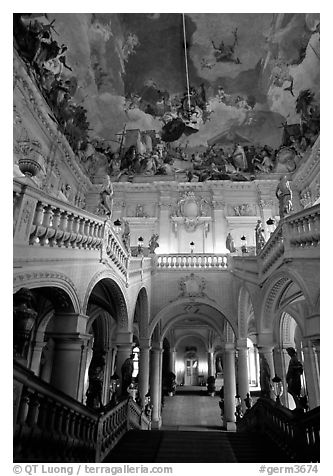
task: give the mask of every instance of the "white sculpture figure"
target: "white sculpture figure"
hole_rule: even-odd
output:
[[[109,175],[106,175],[106,177],[102,185],[100,192],[100,202],[99,206],[101,210],[102,211],[111,218],[112,214],[113,202],[113,186]]]
[[[276,196],[279,201],[279,209],[280,219],[289,214],[293,210],[292,203],[292,193],[289,180],[286,175],[282,176],[276,190]]]

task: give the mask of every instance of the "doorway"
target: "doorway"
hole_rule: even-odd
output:
[[[190,386],[194,386],[198,385],[198,359],[195,357],[186,357],[185,360],[185,372],[184,385]]]

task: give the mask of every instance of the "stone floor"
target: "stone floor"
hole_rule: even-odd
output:
[[[164,399],[164,405],[162,411],[162,430],[198,431],[222,431],[222,422],[218,403],[221,399],[217,396],[213,397],[207,395],[206,387],[192,387],[177,387],[176,395],[172,396],[166,396]]]

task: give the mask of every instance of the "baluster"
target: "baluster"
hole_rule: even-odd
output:
[[[26,422],[29,410],[30,403],[30,399],[31,397],[27,391],[26,390],[21,398],[20,407],[18,414],[17,423],[19,424],[23,424]]]
[[[62,211],[64,212],[61,212],[60,225],[59,227],[62,232],[63,232],[60,237],[56,240],[59,247],[62,247],[63,243],[67,238],[67,229],[68,215],[66,211]]]
[[[92,249],[96,241],[96,238],[94,233],[95,231],[95,222],[91,221],[90,223],[89,230],[89,241],[88,245],[89,249]]]
[[[46,399],[47,398],[41,398],[40,403],[38,418],[37,424],[43,431],[46,427],[47,429],[47,425],[48,411],[49,411],[48,407],[48,403]]]
[[[78,239],[79,237],[78,244],[78,248],[81,249],[84,243],[84,231],[85,219],[83,218],[79,218],[79,228],[78,235],[79,233]]]
[[[38,398],[38,394],[37,393],[32,396],[31,396],[29,412],[27,418],[27,422],[29,426],[33,426],[37,423],[39,411],[40,403]]]
[[[54,246],[55,243],[58,238],[59,240],[59,238],[62,233],[58,228],[59,228],[60,222],[60,210],[61,209],[57,208],[53,210],[52,224],[52,228],[56,231],[55,232],[52,237],[49,238],[49,244],[51,247]]]
[[[63,425],[62,430],[65,436],[69,436],[69,429],[70,419],[71,413],[70,415],[70,410],[66,408],[67,409],[64,409]]]
[[[41,235],[43,230],[42,231],[42,226],[44,214],[44,206],[42,202],[38,202],[36,207],[35,214],[33,222],[33,229],[31,234],[30,235],[29,243],[32,245],[39,243],[39,235]]]
[[[69,426],[69,434],[71,437],[71,438],[75,439],[76,437],[75,431],[76,427],[76,414],[71,409],[70,413]]]
[[[74,218],[73,214],[69,213],[67,215],[67,224],[66,235],[64,238],[63,243],[67,249],[71,244],[73,240],[75,243],[75,240],[76,236],[73,234],[72,230]]]
[[[81,236],[82,234],[82,238],[80,242],[80,248],[84,248],[86,247],[85,245],[87,241],[88,238],[86,234],[86,220],[85,218],[81,218],[80,223],[80,228],[79,232]]]
[[[63,433],[63,429],[64,415],[65,409],[61,406],[59,405],[57,409],[57,411],[55,419],[55,431],[61,435],[62,437]]]
[[[83,248],[86,249],[87,247],[88,237],[89,225],[90,221],[84,218],[83,221],[84,225],[83,226],[83,234],[82,232],[83,238],[81,243]]]
[[[42,226],[45,230],[44,235],[39,237],[39,243],[43,246],[48,244],[49,243],[48,238],[48,232],[51,226],[51,222],[53,214],[51,205],[47,205],[44,209],[44,215],[43,219]]]
[[[55,421],[56,407],[55,402],[50,400],[49,402],[50,404],[49,415],[48,424],[48,428],[50,432],[54,432],[53,431],[55,427]]]

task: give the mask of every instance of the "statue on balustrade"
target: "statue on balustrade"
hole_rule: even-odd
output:
[[[131,385],[132,381],[132,376],[134,368],[133,362],[134,356],[134,354],[131,354],[124,362],[121,368],[122,380],[122,395],[124,396],[128,396],[128,392],[127,390],[130,385]]]
[[[112,214],[113,202],[113,186],[109,175],[106,175],[106,177],[102,185],[100,193],[100,198],[99,209],[111,218]]]
[[[122,236],[122,240],[124,244],[127,251],[129,252],[130,250],[130,227],[128,222],[126,221],[124,221],[124,230]]]
[[[235,252],[236,250],[233,237],[232,236],[230,232],[229,232],[226,239],[226,247],[230,252],[231,253]]]
[[[276,191],[276,196],[279,201],[279,211],[280,219],[291,213],[293,209],[292,204],[292,193],[289,180],[286,175],[281,177],[278,185]]]
[[[302,363],[298,359],[297,354],[295,349],[289,346],[286,350],[290,358],[288,369],[286,376],[287,388],[288,393],[292,396],[294,400],[296,405],[296,409],[303,408],[301,401],[301,387],[302,389],[301,380],[301,376],[303,373],[303,367]]]
[[[261,220],[258,220],[255,229],[256,249],[256,254],[258,255],[263,248],[266,242],[264,233],[264,229],[263,229]]]
[[[86,396],[87,397],[86,402],[87,406],[96,409],[103,409],[102,398],[103,384],[104,380],[105,360],[105,351],[95,351],[90,365],[88,373],[89,379],[89,384]]]
[[[151,237],[148,245],[149,253],[155,253],[155,249],[160,246],[157,240],[159,239],[159,235],[157,234],[153,234]]]

